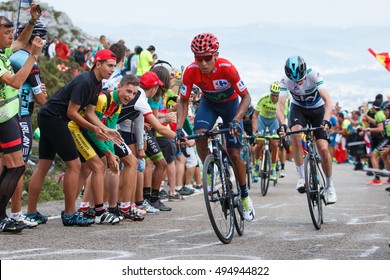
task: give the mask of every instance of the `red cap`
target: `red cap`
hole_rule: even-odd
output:
[[[110,59],[115,60],[116,62],[116,57],[114,53],[110,50],[108,49],[104,49],[96,52],[94,59],[94,65],[95,65],[97,61],[104,61]]]
[[[140,78],[141,87],[147,89],[154,87],[158,85],[162,86],[163,84],[164,83],[160,80],[155,72],[147,71],[149,72],[144,73]]]

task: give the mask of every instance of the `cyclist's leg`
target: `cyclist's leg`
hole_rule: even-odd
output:
[[[318,130],[314,132],[316,138],[317,148],[321,158],[321,165],[326,177],[326,190],[324,194],[325,200],[328,204],[332,204],[336,202],[337,198],[332,178],[332,160],[331,156],[329,152],[327,136],[325,130]],[[319,127],[321,124],[325,113],[325,109],[322,105],[321,107],[311,110],[311,114],[310,119],[311,122],[314,127]]]
[[[300,193],[304,193],[304,186],[305,182],[304,175],[304,171],[303,152],[301,142],[302,138],[302,134],[293,134],[291,138],[292,152],[298,176],[298,180],[296,188]],[[302,127],[306,127],[307,122],[306,117],[301,107],[292,104],[290,113],[289,124],[291,131],[302,129]]]
[[[268,125],[270,134],[272,138],[270,142],[271,150],[271,176],[273,180],[277,179],[276,168],[277,161],[278,157],[279,145],[280,144],[279,137],[277,134],[277,130],[279,126],[278,122],[276,118],[275,118],[271,120],[270,120]]]
[[[201,131],[209,130],[213,128],[218,116],[218,108],[204,97],[201,97],[199,107],[194,120],[194,130],[196,134],[203,132]],[[196,141],[196,148],[200,159],[203,163],[205,159],[209,152],[207,147],[208,145],[208,139],[204,138],[197,138]],[[222,105],[218,103],[220,107]]]
[[[262,159],[264,144],[264,140],[257,140],[256,142],[255,153],[254,158],[255,156],[254,177],[254,181],[257,182],[259,176],[261,163]],[[258,137],[260,137],[265,136],[266,126],[264,119],[264,118],[259,115],[258,118],[257,129],[258,133]]]
[[[26,165],[32,147],[32,143],[33,135],[31,121],[31,115],[20,117],[19,122],[21,129],[23,142],[22,140],[22,147],[23,159]],[[15,191],[11,199],[11,210],[10,217],[18,220],[22,217],[22,213],[21,204],[23,191],[24,177],[23,175],[19,180]]]

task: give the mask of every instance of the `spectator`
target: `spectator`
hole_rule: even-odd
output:
[[[93,66],[94,62],[94,57],[92,55],[92,51],[88,49],[87,48],[84,52],[85,66],[84,70],[91,70]]]
[[[18,116],[20,103],[18,96],[18,90],[27,78],[31,70],[43,48],[44,44],[43,40],[39,37],[35,37],[32,42],[32,49],[26,61],[18,72],[15,75],[9,59],[13,51],[16,51],[24,47],[30,38],[35,25],[42,12],[35,3],[32,3],[30,10],[31,18],[25,29],[19,36],[17,40],[13,42],[13,37],[14,23],[4,16],[0,16],[0,80],[1,84],[0,91],[1,100],[0,105],[0,145],[2,149],[2,169],[0,179],[0,231],[5,232],[18,233],[26,227],[26,224],[8,218],[6,214],[6,207],[16,188],[19,180],[23,174],[25,170],[22,154],[22,136],[18,120]]]
[[[85,68],[85,61],[84,50],[85,50],[83,46],[78,46],[76,50],[74,51],[73,56],[76,62],[83,68]]]
[[[48,54],[50,59],[51,59],[55,58],[56,54],[56,45],[59,41],[57,37],[54,37],[54,38],[50,44],[49,43],[48,50]]]
[[[154,61],[152,55],[155,51],[155,47],[152,45],[145,50],[141,51],[140,56],[139,54],[137,69],[136,76],[139,77],[140,77],[145,73],[150,70],[150,68],[154,65]]]
[[[41,105],[45,104],[47,96],[45,88],[41,81],[40,74],[40,70],[37,63],[35,63],[29,75],[23,84],[19,92],[21,100],[21,107],[19,121],[23,139],[22,143],[23,159],[26,164],[28,161],[32,146],[33,135],[32,124],[32,116],[35,101]],[[31,36],[28,42],[24,48],[14,53],[10,58],[11,64],[16,74],[26,62],[32,50],[32,42],[35,36],[38,36],[44,40],[47,32],[46,28],[41,21],[37,21],[35,25]],[[23,221],[29,227],[34,227],[38,225],[38,221],[28,219],[22,212],[21,206],[24,180],[22,176],[18,183],[17,189],[12,197],[12,200],[10,218],[19,221]],[[29,23],[27,22],[22,24],[17,28],[19,36]]]
[[[139,56],[142,51],[143,51],[142,47],[138,46],[137,45],[134,49],[134,53],[129,56],[129,60],[130,60],[129,64],[129,68],[130,74],[135,75],[136,75],[137,71],[138,63]]]
[[[66,43],[64,43],[62,38],[59,38],[58,40],[58,44],[57,42],[55,48],[56,54],[56,58],[59,58],[63,60],[67,60],[67,56],[69,55],[69,49]]]

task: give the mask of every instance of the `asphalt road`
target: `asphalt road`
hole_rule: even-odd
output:
[[[203,200],[203,195],[193,195],[180,202],[165,202],[174,210],[156,215],[148,215],[143,222],[124,221],[117,225],[96,225],[86,228],[63,226],[59,217],[60,212],[63,208],[63,201],[55,201],[39,205],[39,211],[51,217],[47,224],[41,225],[34,229],[28,229],[17,235],[0,234],[0,259],[5,260],[105,260],[109,259],[120,260],[134,259],[139,260],[312,260],[390,260],[390,249],[388,245],[390,238],[389,193],[383,189],[387,186],[366,186],[370,178],[360,171],[353,171],[351,164],[333,165],[335,186],[337,191],[338,200],[336,204],[324,208],[324,223],[320,230],[315,230],[310,218],[305,195],[300,195],[295,190],[296,177],[294,164],[288,161],[286,168],[287,172],[286,178],[280,179],[276,187],[271,186],[266,197],[261,196],[258,183],[253,186],[250,192],[256,211],[256,220],[245,224],[244,236],[235,235],[230,245],[223,245],[217,238],[210,225]]]

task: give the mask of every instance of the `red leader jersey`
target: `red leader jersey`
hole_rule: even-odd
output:
[[[202,90],[202,94],[209,100],[213,102],[226,102],[234,99],[239,95],[243,95],[248,91],[238,72],[233,64],[224,58],[218,58],[215,64],[215,66],[210,75],[203,74],[196,63],[196,62],[191,63],[186,69],[183,75],[183,83],[180,90],[181,98],[189,98],[194,84]]]

